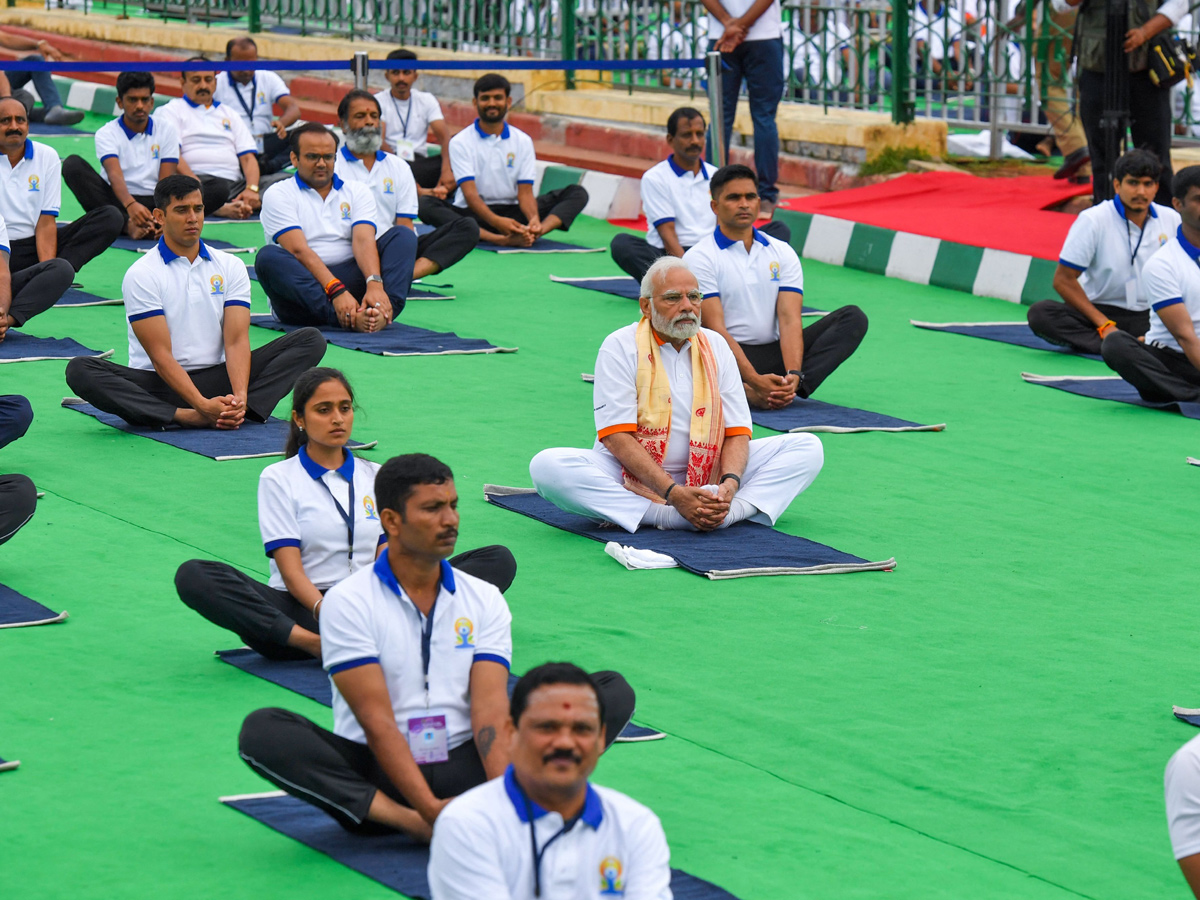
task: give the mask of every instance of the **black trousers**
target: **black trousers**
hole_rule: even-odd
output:
[[[1154,87],[1147,72],[1129,73],[1130,121],[1129,133],[1135,148],[1151,150],[1163,166],[1155,202],[1170,207],[1173,172],[1170,157],[1172,130],[1170,91]],[[1104,73],[1081,70],[1078,77],[1078,111],[1086,135],[1093,173],[1096,202],[1101,200],[1100,186],[1110,184],[1115,160],[1106,159],[1103,136],[1100,130],[1100,122],[1104,108]]]
[[[0,395],[0,449],[25,435],[34,418],[31,405],[26,397],[19,395]]]
[[[86,212],[105,207],[112,207],[120,210],[124,223],[129,219],[128,211],[122,205],[112,188],[88,162],[78,155],[72,155],[63,161],[62,168],[63,180]],[[152,195],[131,195],[140,203],[148,209],[153,210],[155,205]]]
[[[163,426],[170,424],[177,409],[190,407],[152,370],[134,369],[96,358],[75,357],[66,366],[66,382],[77,395],[101,410],[119,416],[132,425]],[[327,346],[325,339],[316,328],[301,328],[252,351],[247,402],[247,420],[265,422],[279,402],[292,388],[298,376],[318,364],[323,357]],[[211,397],[229,394],[231,387],[225,363],[188,372],[189,377],[203,396]]]
[[[444,270],[462,259],[479,243],[479,223],[473,218],[464,217],[455,219],[437,228],[432,232],[419,236],[417,242],[416,258],[426,258],[438,265],[440,270]]]
[[[66,259],[55,258],[44,262],[36,263],[11,274],[12,300],[8,311],[18,327],[25,324],[28,320],[53,306],[72,285],[76,272]]]
[[[1184,354],[1174,350],[1140,342],[1132,335],[1122,331],[1108,333],[1102,342],[1101,351],[1105,363],[1125,380],[1134,386],[1143,399],[1150,402],[1165,403],[1177,401],[1188,402],[1200,402],[1200,370],[1193,366]]]
[[[868,330],[868,317],[858,306],[850,305],[835,310],[803,329],[804,349],[801,368],[804,378],[799,394],[803,398],[810,396],[824,380],[855,352]],[[759,374],[785,375],[787,370],[783,359],[780,342],[776,341],[763,345],[738,344]]]
[[[278,590],[257,581],[226,563],[207,560],[190,560],[180,565],[175,578],[175,587],[182,602],[212,623],[235,632],[247,645],[265,657],[273,659],[306,659],[310,654],[286,644],[295,625],[317,634],[319,626],[311,611],[285,590]],[[453,567],[492,583],[504,593],[515,578],[516,562],[511,552],[501,545],[491,545],[463,553],[449,560]]]
[[[622,232],[614,237],[610,245],[610,253],[613,260],[621,269],[640,283],[646,272],[655,261],[666,254],[666,250],[650,245],[647,240]],[[784,222],[771,220],[760,231],[786,243],[790,243],[791,233],[790,229]],[[685,252],[691,247],[684,247]]]
[[[367,813],[377,790],[401,804],[410,805],[392,783],[367,745],[343,738],[291,711],[268,707],[251,713],[245,720],[239,736],[239,755],[253,770],[284,791],[325,811],[348,830],[371,833],[384,830],[367,819]],[[488,780],[473,740],[450,751],[448,762],[419,766],[435,798],[454,797]],[[621,674],[606,671],[593,674],[605,706],[606,739],[609,746],[634,714],[635,692]]]
[[[570,185],[561,189],[542,194],[537,197],[538,215],[543,220],[550,215],[555,215],[562,221],[562,231],[568,231],[575,218],[582,212],[588,201],[588,195],[585,189],[578,185]],[[489,227],[468,208],[460,208],[453,205],[450,199],[444,200],[429,196],[419,198],[419,219],[438,228],[460,217],[470,217],[477,220],[482,227]],[[522,223],[527,223],[526,217],[517,204],[497,204],[488,206],[492,212],[500,216],[511,218]]]
[[[74,272],[78,273],[84,265],[110,247],[123,230],[125,221],[119,210],[106,206],[90,210],[80,218],[68,224],[57,225],[57,258],[65,260],[70,264]],[[10,241],[10,270],[15,273],[38,264],[36,236],[25,237]]]
[[[212,175],[196,173],[201,185],[205,215],[210,216],[235,197],[241,194],[246,188],[245,178],[232,180]],[[277,182],[292,177],[289,173],[276,172],[269,175],[260,172],[260,196],[269,187]]]
[[[426,156],[414,155],[414,159],[408,162],[418,187],[429,189],[436,187],[440,180],[442,168],[442,156]]]
[[[278,173],[290,166],[290,139],[281,139],[272,131],[263,136],[264,152],[257,154],[261,175],[269,175]]]
[[[36,507],[36,487],[28,477],[20,474],[0,475],[0,544],[7,542],[32,518]]]
[[[1050,343],[1071,348],[1077,352],[1098,355],[1101,351],[1101,339],[1096,328],[1087,317],[1066,303],[1053,300],[1042,300],[1030,306],[1027,315],[1029,327],[1037,335]],[[1116,324],[1118,329],[1138,337],[1144,336],[1149,328],[1149,310],[1133,311],[1114,305],[1095,303],[1096,308]]]

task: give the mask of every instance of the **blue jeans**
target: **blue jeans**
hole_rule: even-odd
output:
[[[46,71],[9,71],[7,74],[12,90],[17,90],[32,80],[43,105],[47,109],[62,105],[62,100],[50,72]],[[21,58],[30,61],[41,61],[45,58],[38,53]]]
[[[341,327],[332,304],[327,298],[323,287],[296,257],[278,245],[270,244],[259,250],[255,262],[255,271],[260,284],[268,296],[274,316],[284,324],[324,327]],[[377,240],[383,286],[393,307],[393,319],[398,319],[410,290],[416,256],[417,238],[413,230],[397,225]],[[332,274],[343,282],[352,295],[361,300],[366,287],[365,278],[352,258],[343,262],[328,266]]]
[[[763,200],[776,202],[779,192],[776,186],[780,145],[775,116],[785,87],[782,38],[745,41],[731,52],[722,54],[722,83],[725,147],[729,148],[735,118],[738,98],[744,79],[746,87],[753,126],[754,158],[758,179],[758,192]]]

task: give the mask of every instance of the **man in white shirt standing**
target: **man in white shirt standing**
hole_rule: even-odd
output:
[[[370,189],[375,200],[377,237],[381,238],[393,227],[403,227],[414,231],[418,210],[418,189],[412,170],[399,156],[382,152],[381,106],[378,97],[363,90],[352,90],[339,102],[338,115],[345,143],[338,153],[335,172],[342,180],[362,183]],[[479,226],[474,219],[464,217],[455,219],[429,233],[418,236],[413,274],[414,279],[430,276],[449,267],[461,259],[478,244]]]
[[[294,176],[273,188],[265,198],[261,219],[267,243],[257,254],[255,265],[258,280],[269,298],[274,315],[285,324],[338,327],[366,332],[382,330],[403,308],[411,285],[417,242],[414,230],[394,227],[377,239],[376,209],[371,191],[364,183],[343,181],[336,173],[337,139],[324,125],[309,122],[292,132]]]
[[[1071,227],[1060,256],[1052,285],[1066,303],[1046,299],[1032,305],[1027,314],[1030,329],[1046,340],[1086,354],[1100,354],[1102,339],[1113,330],[1123,330],[1139,338],[1145,335],[1151,322],[1142,272],[1145,265],[1175,234],[1181,220],[1176,210],[1151,202],[1158,191],[1162,165],[1151,152],[1139,149],[1126,153],[1117,162],[1113,173],[1115,197],[1081,212]]]
[[[754,174],[747,166],[733,165],[720,169],[711,179],[712,208],[719,226],[683,256],[695,274],[704,296],[704,319],[709,328],[723,336],[734,355],[749,403],[760,408],[782,408],[798,397],[806,398],[856,350],[869,328],[866,315],[855,305],[843,306],[804,328],[802,319],[803,275],[800,260],[792,247],[754,228],[759,206]]]
[[[1142,340],[1125,331],[1110,329],[1101,344],[1101,353],[1106,364],[1136,388],[1141,397],[1150,402],[1200,402],[1200,238],[1200,166],[1188,166],[1175,173],[1172,184],[1173,204],[1182,221],[1174,237],[1146,263],[1142,277],[1151,312],[1149,329]]]
[[[570,663],[546,663],[527,672],[514,687],[505,728],[511,761],[503,776],[471,789],[448,804],[435,824],[428,873],[432,900],[599,900],[610,897],[671,900],[669,850],[661,823],[652,811],[620,792],[588,783],[605,742],[605,709],[600,690],[585,671]]]
[[[410,166],[421,194],[445,198],[454,188],[454,177],[451,170],[448,146],[450,137],[439,102],[432,93],[414,89],[419,72],[413,68],[393,68],[384,71],[391,88],[374,95],[380,104],[387,148]],[[419,59],[413,51],[401,47],[388,53],[387,61],[409,61]],[[428,137],[431,130],[441,155],[430,155]]]
[[[129,338],[129,367],[93,357],[76,357],[66,365],[66,383],[83,400],[134,425],[236,429],[247,419],[264,423],[300,374],[321,362],[327,342],[317,329],[299,329],[252,351],[249,344],[250,284],[244,263],[231,254],[206,246],[200,237],[204,220],[201,188],[197,180],[176,173],[160,182],[155,191],[155,216],[164,232],[156,247],[131,265],[122,283]]]
[[[125,233],[135,239],[157,237],[160,229],[152,214],[154,189],[158,181],[176,172],[179,159],[179,141],[171,126],[161,119],[156,122],[151,115],[153,109],[155,84],[153,75],[145,72],[123,72],[116,78],[117,103],[122,115],[101,127],[95,136],[96,154],[102,167],[99,173],[82,156],[72,155],[63,161],[63,178],[85,211],[109,206],[120,210],[125,221]]]
[[[579,185],[572,185],[534,197],[533,188],[536,177],[536,159],[532,138],[504,120],[512,103],[510,82],[500,74],[490,73],[479,78],[474,85],[474,104],[478,117],[473,125],[460,131],[450,142],[450,162],[458,187],[453,204],[431,196],[421,197],[420,218],[431,225],[440,226],[460,216],[471,216],[479,222],[481,239],[502,246],[529,247],[539,238],[557,229],[568,231],[575,218],[587,204],[587,191]]]
[[[701,112],[684,106],[672,112],[667,122],[667,142],[671,149],[671,156],[644,172],[640,185],[643,211],[651,227],[644,240],[625,233],[617,234],[611,242],[610,251],[614,262],[639,282],[656,259],[664,255],[680,257],[692,246],[712,233],[717,221],[712,211],[709,180],[718,168],[704,161],[706,124]],[[786,243],[790,241],[791,231],[784,222],[771,221],[761,230]]]
[[[231,70],[217,74],[214,99],[233,110],[242,118],[256,142],[260,174],[269,175],[280,171],[289,165],[290,147],[286,131],[300,119],[300,106],[281,77],[271,70]],[[228,61],[257,62],[257,45],[251,37],[245,36],[229,40],[224,57]],[[274,113],[274,106],[279,106],[281,111],[277,118]]]
[[[0,167],[0,214],[8,229],[10,254],[9,267],[14,274],[33,266],[57,258],[66,260],[77,274],[87,263],[108,248],[121,232],[124,222],[119,210],[109,207],[94,209],[67,225],[58,225],[62,184],[61,161],[53,147],[29,140],[27,114],[23,103],[12,98],[2,98],[0,102]]]

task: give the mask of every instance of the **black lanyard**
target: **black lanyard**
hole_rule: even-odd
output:
[[[1149,224],[1149,214],[1147,218],[1139,232],[1138,239],[1131,254],[1130,263],[1131,267],[1133,266],[1145,232],[1146,228]],[[1126,217],[1125,222],[1128,230],[1129,221]]]
[[[564,824],[562,828],[552,836],[539,850],[536,835],[536,826],[531,802],[523,789],[514,777],[514,782],[521,794],[525,807],[530,830],[530,836],[535,878],[535,897],[540,897],[540,864],[546,852],[554,842],[572,829],[579,820],[579,815]]]
[[[256,76],[252,77],[251,86],[251,99],[249,107],[242,95],[240,88],[240,84],[233,79],[232,75],[228,75],[234,93],[243,109],[246,111],[247,115],[251,120],[251,125],[254,116],[253,109],[257,102]]]
[[[429,672],[431,653],[431,644],[433,625],[436,606],[436,597],[423,624],[421,646],[426,702],[427,710],[429,706]]]
[[[353,481],[348,481],[348,500],[350,512],[343,508],[322,476],[316,480],[327,490],[347,528],[347,537],[349,546],[348,559],[351,570],[353,566],[354,544],[354,534],[355,522],[353,513],[354,509]]]
[[[411,92],[408,101],[408,117],[401,116],[399,106],[394,95],[389,94],[397,114],[402,126],[402,131],[400,137],[407,140],[407,134],[408,124],[411,119],[412,97]]]

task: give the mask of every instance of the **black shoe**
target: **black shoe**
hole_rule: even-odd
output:
[[[1067,179],[1074,175],[1081,167],[1090,162],[1090,152],[1085,146],[1071,153],[1065,157],[1063,163],[1060,167],[1054,174],[1053,179],[1058,180]]]

